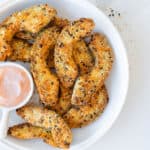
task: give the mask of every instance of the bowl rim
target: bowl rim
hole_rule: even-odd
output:
[[[21,70],[26,74],[28,79],[29,79],[30,89],[30,90],[26,97],[18,104],[14,106],[7,107],[3,107],[3,105],[1,109],[4,111],[12,111],[21,107],[28,103],[28,102],[32,96],[33,95],[34,87],[33,79],[31,73],[23,66],[15,62],[12,62],[8,61],[6,62],[0,62],[0,68],[11,67],[15,67]]]
[[[101,16],[103,16],[109,25],[110,26],[112,27],[115,32],[115,33],[118,37],[122,46],[122,52],[124,52],[124,54],[123,54],[126,67],[126,86],[125,86],[122,98],[119,109],[116,112],[112,120],[110,121],[109,126],[105,127],[100,135],[99,132],[97,132],[90,137],[79,144],[70,147],[70,150],[76,150],[82,147],[82,150],[86,149],[87,148],[93,144],[99,139],[107,133],[105,132],[108,132],[115,122],[119,116],[122,109],[125,103],[128,91],[129,83],[129,66],[128,59],[127,55],[126,48],[122,39],[119,32],[118,31],[114,25],[108,17],[102,11],[102,10],[97,7],[91,2],[87,0],[70,0],[68,1],[73,2],[77,4],[82,2],[82,5],[89,6],[97,11],[100,15]],[[12,0],[7,0],[4,2],[0,2],[0,7],[1,11],[2,11],[8,8],[6,7],[11,7],[11,5],[13,5],[17,3],[20,3],[24,0],[16,0],[10,1]],[[15,144],[4,139],[4,140],[1,141],[6,147],[19,150],[20,149],[24,150],[28,150],[28,148],[25,148],[22,146]]]

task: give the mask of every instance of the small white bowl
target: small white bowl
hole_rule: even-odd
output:
[[[21,100],[23,101],[21,102],[15,106],[11,107],[6,107],[0,106],[0,111],[2,111],[1,121],[0,126],[0,139],[2,139],[6,137],[7,135],[7,130],[8,126],[7,126],[9,119],[9,115],[10,111],[14,110],[23,106],[29,101],[33,93],[34,86],[32,77],[31,76],[29,72],[22,66],[16,63],[6,62],[1,62],[0,64],[0,68],[3,67],[14,67],[18,68],[26,73],[27,76],[29,80],[30,86],[30,90],[28,94],[26,95],[25,99]]]
[[[39,0],[26,1],[27,0],[8,0],[0,6],[0,14],[4,19],[8,15],[17,10],[20,10],[29,6],[42,3],[47,3],[53,6],[57,9],[59,16],[66,17],[72,20],[77,19],[81,17],[87,17],[92,18],[95,22],[96,26],[95,31],[100,32],[106,35],[113,49],[114,57],[114,61],[113,68],[109,77],[106,84],[109,94],[109,102],[107,107],[101,117],[100,117],[94,122],[90,125],[81,129],[73,129],[73,142],[70,148],[72,150],[84,149],[88,147],[96,141],[106,133],[111,127],[117,118],[122,108],[125,101],[126,96],[128,87],[129,73],[127,56],[125,47],[120,36],[118,32],[107,16],[105,15],[97,8],[89,2],[84,0]],[[28,150],[40,150],[42,149],[47,150],[51,150],[55,148],[53,148],[45,144],[40,140],[32,140],[28,141],[18,140],[11,137],[7,137],[3,142],[8,146],[15,149]],[[18,120],[17,115],[13,114],[13,120]]]

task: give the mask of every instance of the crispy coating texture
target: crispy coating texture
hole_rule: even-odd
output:
[[[67,88],[67,89],[62,86],[60,86],[60,95],[58,103],[53,107],[52,107],[49,109],[55,110],[58,114],[62,115],[67,112],[70,108],[71,107],[71,103],[72,89]]]
[[[113,60],[112,55],[112,50],[109,45],[106,38],[104,36],[97,33],[93,35],[90,43],[89,46],[95,58],[95,65],[91,71],[87,74],[79,76],[77,80],[76,81],[73,91],[73,93],[71,101],[72,104],[75,105],[79,106],[80,105],[84,105],[90,102],[91,99],[96,92],[99,91],[99,90],[104,83],[104,82],[108,75],[112,67]]]
[[[85,40],[81,40],[77,41],[75,44],[74,42],[73,49],[73,57],[75,61],[75,62],[79,68],[80,72],[80,74],[84,74],[89,72],[90,69],[88,68],[92,68],[93,64],[94,64],[92,55],[91,54],[91,53],[86,45],[87,44],[83,41]],[[54,68],[54,50],[51,50],[50,53],[48,60],[48,65],[50,68]]]
[[[61,29],[62,29],[69,24],[69,20],[63,18],[55,17],[53,17],[55,18],[51,21],[49,26],[51,27],[53,26],[57,26]],[[30,40],[34,41],[37,35],[35,32],[33,35],[33,33],[25,31],[20,31],[22,32],[19,32],[15,35],[16,37],[21,39]],[[49,53],[49,56],[47,62],[48,62],[48,66],[51,68],[54,68],[54,49],[51,49]],[[27,61],[23,59],[22,59],[22,61]],[[18,52],[18,49],[17,50]],[[15,61],[15,58],[14,59]]]
[[[31,51],[32,45],[27,42],[24,40],[19,39],[15,38],[11,41],[11,47],[12,45],[13,53],[7,58],[12,61],[17,61],[15,60],[20,61],[29,62],[31,57]]]
[[[104,85],[101,90],[96,93],[95,94],[92,98],[91,103],[83,106],[76,106],[71,108],[63,117],[65,121],[66,121],[70,128],[78,128],[83,127],[89,124],[95,120],[96,120],[97,117],[100,116],[105,108],[108,102],[108,96],[107,91]]]
[[[55,17],[54,20],[49,24],[52,26],[57,26],[62,29],[66,26],[69,25],[69,20],[63,18]],[[52,51],[51,49],[48,59],[47,63],[48,61],[48,65],[50,68],[54,68],[55,64],[54,66],[54,48]]]
[[[88,48],[83,40],[79,41],[78,41],[74,44],[73,49],[74,49],[73,52],[74,57],[75,61],[79,67],[80,69],[80,74],[84,74],[88,73],[93,65],[93,59],[91,54],[89,50],[88,49]],[[68,111],[71,106],[71,100],[72,92],[72,88],[68,89],[70,88],[64,88],[64,87],[60,85],[60,89],[61,89],[59,100],[57,104],[53,107],[50,108],[53,110],[54,110],[61,115],[62,115]]]
[[[53,26],[57,26],[62,29],[69,24],[69,20],[57,17],[55,17],[53,21],[50,23],[52,27]],[[54,48],[52,51],[51,49],[48,60],[48,65],[50,68],[54,68],[55,64],[54,66]]]
[[[93,59],[91,54],[88,48],[83,40],[81,41],[79,41],[74,44],[73,49],[73,55],[76,63],[79,67],[80,71],[80,74],[84,74],[89,72],[90,69],[93,65]],[[12,61],[18,61],[29,62],[31,58],[31,51],[32,45],[30,44],[26,41],[21,39],[15,38],[11,41],[11,47],[12,45],[13,52],[9,57],[8,59]],[[51,49],[49,53],[48,62],[47,60],[49,68],[54,68],[54,49]]]
[[[42,31],[40,34],[36,39],[36,40],[33,45],[31,52],[31,70],[36,86],[41,100],[44,105],[49,106],[55,106],[58,100],[59,84],[59,82],[56,76],[50,70],[47,64],[47,60],[49,55],[49,50],[51,50],[54,48],[56,41],[57,38],[60,32],[60,29],[57,27],[51,27]]]
[[[50,23],[48,26],[48,27],[57,26],[60,28],[63,28],[69,24],[69,20],[63,18],[55,17],[54,18]],[[22,31],[18,32],[15,36],[18,38],[28,40],[34,40],[37,35],[36,33],[33,33],[25,31]]]
[[[53,21],[50,22],[50,25],[53,26],[58,26],[58,27],[63,29],[65,26],[69,25],[70,21],[67,19],[66,18],[54,17]]]
[[[31,54],[32,44],[29,43],[22,38],[23,39],[19,38],[14,38],[11,43],[13,44],[11,44],[13,51],[13,52],[8,58],[8,60],[15,61],[17,61],[30,62],[31,58]],[[49,54],[47,62],[48,67],[50,68],[54,68],[54,48],[53,48],[49,50]],[[21,31],[20,34],[22,33]],[[35,41],[35,38],[34,39]]]
[[[4,61],[7,57],[11,55],[12,51],[12,49],[10,45],[10,41],[11,41],[15,33],[19,30],[20,26],[20,23],[16,13],[14,13],[14,14],[4,20],[0,26],[0,61]]]
[[[89,72],[93,66],[94,65],[93,58],[90,51],[89,50],[85,42],[83,41],[85,40],[81,40],[77,42],[73,45],[73,53],[74,59],[79,68],[80,72],[80,75],[85,74]]]
[[[20,12],[21,18],[22,16],[21,21],[22,21],[21,24],[21,30],[26,31],[33,33],[37,33],[38,32],[44,27],[55,17],[57,13],[56,10],[47,4],[42,4],[40,5],[36,5],[29,8],[25,9],[24,10]]]
[[[23,123],[21,124],[15,125],[9,128],[8,133],[8,135],[10,135],[16,138],[21,139],[31,139],[40,138],[44,140],[44,142],[45,142],[50,145],[56,147],[58,146],[55,143],[53,137],[52,139],[52,135],[50,131],[40,127],[31,125],[32,124],[27,123]]]
[[[54,59],[56,71],[62,85],[66,88],[72,87],[76,78],[78,74],[78,68],[73,58],[72,52],[73,44],[77,41],[86,36],[91,32],[94,27],[94,23],[91,19],[83,18],[82,18],[65,27],[62,31],[58,38],[57,43],[55,47]]]
[[[7,57],[11,55],[12,51],[12,49],[10,45],[10,42],[15,34],[20,31],[22,30],[27,31],[34,33],[38,32],[53,19],[56,14],[56,10],[50,7],[46,4],[44,4],[40,5],[31,7],[19,12],[15,13],[8,17],[1,23],[0,28],[0,61],[4,61]]]
[[[70,129],[63,119],[54,111],[49,110],[45,108],[42,108],[38,106],[27,105],[29,106],[25,106],[17,110],[18,115],[20,116],[27,121],[27,122],[32,124],[33,125],[41,127],[47,129],[51,131],[52,137],[57,145],[62,148],[69,148],[69,146],[72,141],[72,134]]]

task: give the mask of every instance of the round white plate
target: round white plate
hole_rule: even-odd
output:
[[[46,3],[50,4],[57,9],[59,16],[65,17],[72,20],[77,19],[81,17],[85,17],[92,18],[95,22],[96,26],[95,31],[100,32],[104,34],[108,37],[110,43],[113,49],[114,57],[114,61],[113,68],[109,77],[106,84],[108,89],[109,95],[109,104],[100,118],[90,125],[81,129],[73,129],[73,142],[70,149],[75,150],[82,149],[82,150],[86,148],[97,140],[105,134],[112,125],[118,116],[120,112],[125,101],[126,93],[127,95],[129,73],[128,70],[128,63],[126,54],[126,50],[118,32],[108,18],[108,17],[103,14],[100,10],[90,3],[84,0],[34,0],[30,1],[24,0],[7,0],[7,3],[3,3],[3,5],[0,5],[0,14],[1,20],[13,12],[31,6],[35,4]],[[11,148],[24,150],[40,150],[42,149],[46,150],[50,150],[55,149],[43,143],[42,140],[19,140],[9,137],[1,141]],[[9,125],[17,124],[22,121],[14,112],[12,112]]]

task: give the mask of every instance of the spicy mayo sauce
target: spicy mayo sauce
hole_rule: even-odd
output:
[[[9,107],[15,106],[22,102],[26,97],[31,89],[30,81],[28,77],[26,72],[23,70],[17,67],[13,66],[2,66],[4,67],[0,67],[0,106]]]

